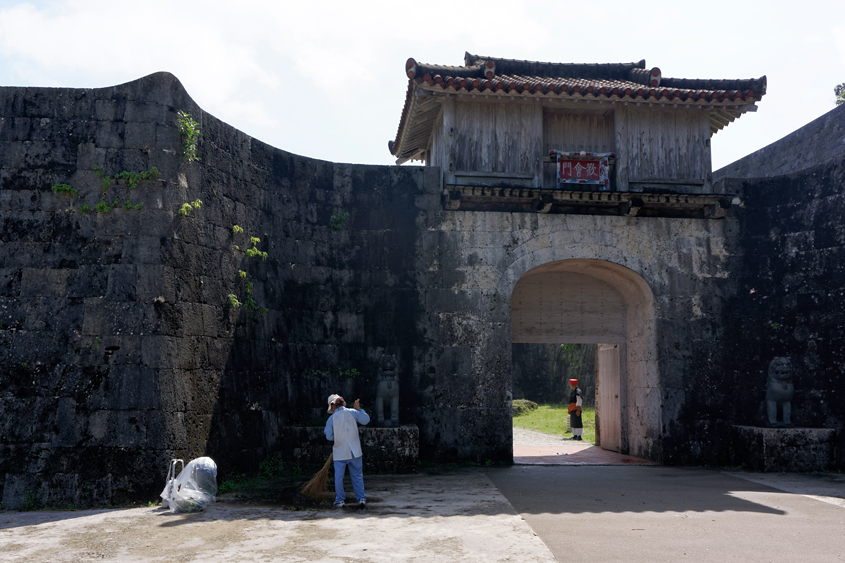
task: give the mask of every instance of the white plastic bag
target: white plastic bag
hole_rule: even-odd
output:
[[[170,502],[172,495],[176,488],[176,468],[178,463],[182,463],[182,468],[184,471],[184,462],[180,459],[172,459],[169,465],[168,473],[166,479],[166,484],[164,489],[161,494],[162,502],[162,508],[169,509],[171,504]]]
[[[216,481],[217,469],[215,462],[211,458],[202,457],[193,460],[185,465],[182,459],[173,459],[170,464],[165,488],[161,495],[163,508],[168,508],[174,512],[194,512],[204,510],[209,503],[216,500],[217,485]],[[176,470],[179,463],[183,464],[183,470],[176,477]]]

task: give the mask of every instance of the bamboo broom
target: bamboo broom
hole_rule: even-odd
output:
[[[333,461],[333,454],[330,454],[326,462],[320,471],[319,471],[306,483],[298,491],[307,496],[313,500],[318,501],[324,500],[323,494],[328,490],[327,486],[328,480],[328,473]]]

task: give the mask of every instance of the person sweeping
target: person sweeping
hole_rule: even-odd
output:
[[[358,424],[365,425],[369,423],[370,417],[360,406],[360,399],[355,400],[353,409],[346,408],[344,399],[340,395],[334,394],[328,397],[328,412],[332,414],[326,422],[325,433],[327,439],[334,442],[332,454],[334,462],[335,486],[335,498],[334,507],[339,508],[344,507],[346,497],[343,484],[344,475],[348,466],[353,489],[359,508],[363,508],[367,505],[363,477],[363,459],[358,430]]]
[[[582,417],[582,401],[581,390],[577,387],[578,379],[570,379],[569,382],[571,391],[570,394],[568,409],[570,417],[570,423],[573,435],[572,440],[582,441],[583,428]]]

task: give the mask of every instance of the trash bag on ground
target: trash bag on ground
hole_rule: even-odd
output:
[[[208,457],[201,457],[190,461],[186,466],[182,459],[173,459],[170,463],[165,487],[161,495],[163,508],[169,509],[173,512],[195,512],[204,510],[208,504],[216,500],[217,486],[217,467],[214,461]],[[177,475],[177,469],[180,462],[183,468]]]

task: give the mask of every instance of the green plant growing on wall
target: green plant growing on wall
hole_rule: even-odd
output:
[[[91,208],[89,204],[83,204],[83,205],[78,208],[80,209],[78,209],[80,213],[86,214],[90,212]]]
[[[268,253],[260,251],[257,247],[257,245],[260,241],[260,238],[256,237],[250,237],[251,247],[246,250],[245,253],[247,257],[252,258],[258,257],[265,261],[268,257]]]
[[[96,177],[101,180],[99,187],[101,192],[104,193],[108,190],[112,182],[112,178],[106,174],[98,165],[94,165],[93,169]]]
[[[114,181],[124,180],[131,191],[144,181],[151,181],[157,179],[161,174],[155,165],[146,171],[138,172],[124,170],[112,177],[105,174],[104,170],[95,164],[94,169],[95,176],[101,180],[99,185],[101,192],[106,193]]]
[[[253,281],[246,281],[244,290],[246,298],[245,301],[245,305],[247,309],[252,311],[258,309],[258,308],[253,296]]]
[[[126,201],[122,207],[124,210],[128,211],[133,209],[133,205],[130,200],[126,200]]]
[[[187,203],[183,203],[178,212],[179,215],[186,216],[194,209],[200,209],[202,205],[202,201],[198,199],[194,201]]]
[[[104,201],[100,201],[94,208],[96,212],[101,213],[107,213],[111,211],[111,207],[108,203]]]
[[[138,173],[139,172],[122,171],[114,176],[114,180],[125,180],[129,189],[132,190],[138,186],[143,181],[151,181],[156,179],[159,177],[160,173],[157,167],[152,167],[150,170]]]
[[[238,299],[237,295],[235,294],[228,294],[227,299],[228,297],[229,304],[234,308],[239,308],[242,304]]]
[[[344,211],[339,213],[332,215],[330,219],[330,226],[335,229],[343,229],[350,214]]]
[[[72,196],[70,197],[75,197],[79,195],[79,192],[69,184],[57,183],[52,186],[51,189],[55,194],[64,194]]]
[[[134,207],[135,210],[141,210],[144,206],[144,202],[137,203]]]
[[[27,492],[24,496],[22,505],[21,510],[24,511],[32,511],[36,509],[36,504],[35,499],[33,493]]]
[[[243,304],[247,310],[252,311],[257,310],[266,315],[268,309],[263,307],[259,308],[254,297],[254,282],[251,280],[247,271],[238,269],[237,273],[238,277],[243,280],[243,293],[242,302],[235,293],[228,296],[231,304],[233,297],[238,303],[238,305]],[[260,237],[249,236],[249,248],[244,253],[247,258],[260,258],[265,261],[268,256],[267,252],[260,251],[257,246],[260,242]],[[232,225],[233,236],[244,233],[244,229],[238,225]],[[234,244],[234,249],[239,251],[240,247]]]
[[[178,122],[179,128],[183,141],[183,155],[187,162],[194,162],[200,160],[197,154],[198,143],[201,132],[199,127],[199,123],[194,120],[190,114],[180,110],[178,113]]]
[[[579,370],[581,366],[579,360],[578,355],[580,351],[580,346],[577,344],[568,343],[560,344],[560,348],[563,353],[566,354],[568,362],[572,370],[575,371]]]

